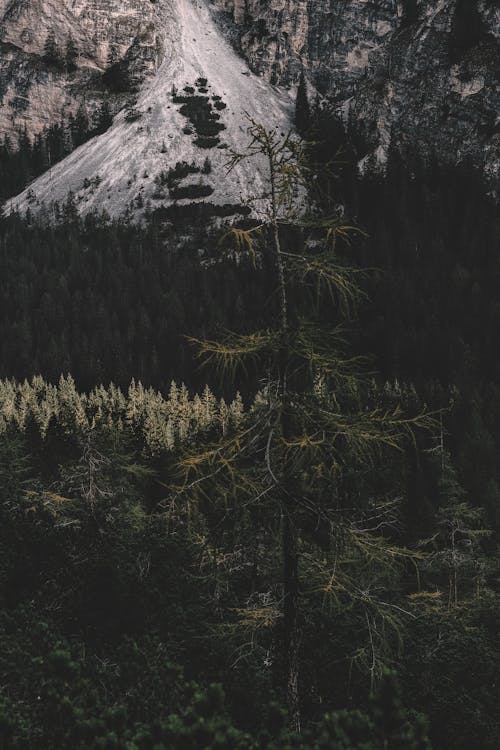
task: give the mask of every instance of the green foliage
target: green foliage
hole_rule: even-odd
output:
[[[89,440],[94,432],[101,430],[125,434],[128,430],[139,439],[151,454],[173,450],[178,444],[192,439],[200,430],[222,432],[238,426],[243,416],[243,405],[239,395],[228,405],[223,399],[217,400],[207,385],[202,395],[191,398],[185,385],[171,384],[168,397],[150,388],[146,389],[139,383],[132,382],[125,393],[112,384],[107,388],[101,386],[86,394],[78,393],[73,378],[62,376],[56,386],[46,382],[41,377],[35,377],[29,382],[0,381],[0,435],[25,434],[34,429],[43,440],[49,440],[54,433],[76,436],[85,441]]]
[[[127,60],[122,60],[116,59],[116,53],[112,48],[107,62],[107,66],[102,75],[102,82],[110,92],[117,94],[121,94],[130,92],[132,88],[132,83],[128,67]]]
[[[98,111],[96,119],[96,123],[94,131],[94,135],[100,135],[106,132],[111,126],[113,122],[113,116],[110,105],[106,98],[102,103]]]
[[[186,199],[195,199],[208,197],[213,194],[214,188],[209,185],[196,183],[195,183],[172,187],[169,192],[171,197],[175,200]]]
[[[428,550],[426,564],[434,578],[434,585],[445,594],[449,606],[457,606],[460,600],[479,595],[487,580],[487,560],[483,550],[484,542],[492,533],[484,527],[484,511],[480,508],[474,507],[467,501],[466,492],[458,481],[455,470],[451,463],[449,455],[443,452],[440,459],[438,486],[439,497],[435,523],[435,534],[430,539],[422,541],[422,546]]]
[[[20,132],[16,143],[6,135],[0,143],[0,201],[4,201],[22,191],[28,183],[51,167],[66,156],[74,149],[86,142],[93,134],[93,126],[83,104],[78,110],[76,116],[70,115],[67,121],[63,121],[46,128],[31,140],[25,132]]]
[[[263,524],[257,528],[264,540],[268,526],[281,535],[282,577],[270,585],[284,604],[278,608],[274,595],[264,607],[258,600],[237,609],[243,625],[255,633],[275,626],[281,617],[290,728],[300,731],[300,662],[301,580],[307,580],[338,608],[341,602],[366,618],[371,659],[367,661],[372,685],[381,672],[382,660],[375,634],[392,630],[398,636],[405,609],[369,592],[397,567],[393,560],[411,558],[411,553],[393,546],[377,529],[392,526],[385,509],[375,502],[361,506],[350,496],[345,504],[352,509],[344,512],[334,500],[346,465],[374,464],[413,435],[411,430],[430,426],[432,421],[424,416],[404,416],[399,406],[392,410],[379,410],[362,401],[362,376],[357,358],[348,356],[339,330],[320,326],[325,296],[334,303],[339,320],[346,321],[359,298],[355,269],[348,268],[339,257],[343,243],[349,244],[352,229],[336,218],[317,217],[306,201],[305,188],[312,175],[305,158],[306,146],[291,134],[283,135],[250,120],[248,151],[231,155],[230,168],[257,156],[263,158],[268,169],[267,211],[260,227],[231,229],[238,253],[248,253],[255,265],[257,252],[272,259],[278,316],[273,326],[266,330],[199,342],[201,355],[234,381],[237,368],[249,362],[260,372],[267,373],[265,387],[241,428],[218,442],[183,457],[179,464],[179,478],[174,495],[198,506],[208,495],[236,520],[239,507],[251,508]],[[300,275],[302,291],[310,285],[317,298],[313,306],[307,293],[291,297],[290,286],[296,274]],[[302,230],[298,246],[285,250],[284,226]],[[320,542],[309,530],[313,524],[322,529],[323,538]],[[377,566],[384,571],[378,580]]]
[[[182,180],[188,176],[194,174],[199,174],[202,169],[193,162],[190,164],[184,162],[177,162],[175,166],[167,171],[162,172],[156,179],[157,183],[163,185],[175,186],[180,180]]]
[[[300,514],[303,590],[303,681],[314,700],[306,706],[302,737],[287,734],[282,711],[272,703],[284,697],[273,685],[281,675],[278,533],[272,499],[245,507],[241,475],[221,506],[209,483],[201,503],[187,502],[186,486],[176,497],[164,487],[175,481],[178,464],[166,443],[154,444],[155,427],[183,403],[182,389],[173,386],[168,400],[133,384],[127,396],[111,386],[81,397],[67,377],[55,388],[38,379],[30,384],[1,383],[3,425],[0,437],[0,639],[0,678],[4,687],[0,728],[14,750],[26,747],[54,750],[106,745],[150,747],[186,742],[188,747],[227,747],[312,750],[339,746],[351,750],[427,747],[421,718],[406,706],[428,712],[437,747],[446,748],[450,730],[456,747],[465,750],[474,732],[493,750],[499,730],[495,723],[498,620],[495,596],[485,588],[471,606],[463,591],[459,607],[442,607],[439,598],[408,597],[410,568],[389,539],[382,547],[365,527],[362,499],[372,486],[383,492],[380,469],[369,476],[364,461],[358,463],[345,456],[345,471],[338,475],[337,508],[357,497],[361,507],[352,526],[340,521],[346,513],[338,511],[335,537],[305,506]],[[220,428],[217,415],[228,412],[208,389],[195,402],[201,426],[187,438],[207,446]],[[380,673],[380,686],[368,700],[362,674],[365,667],[372,668],[374,655],[380,665],[397,660],[402,671],[404,692],[401,698],[393,678]],[[398,534],[392,507],[386,507],[372,524],[384,523],[390,535]],[[422,587],[440,573],[431,557],[420,570]],[[396,643],[403,634],[407,648],[396,657],[382,628],[393,630]],[[266,414],[269,395],[262,392],[254,407],[255,414]],[[187,477],[192,476],[192,450],[180,453]],[[402,480],[393,465],[385,480],[391,488]],[[248,422],[240,403],[237,409],[241,432]],[[221,689],[209,685],[222,681],[228,698],[224,707]],[[199,685],[187,684],[178,663]],[[441,682],[443,674],[452,678],[454,690]],[[385,618],[377,614],[385,591]],[[358,709],[345,711],[345,701],[354,701]],[[303,467],[309,471],[306,445]],[[226,433],[229,446],[234,426]]]
[[[499,622],[498,593],[486,592],[468,605],[449,610],[431,601],[424,616],[414,621],[407,634],[407,648],[403,679],[406,693],[411,696],[413,705],[427,705],[430,719],[430,734],[433,739],[433,746],[447,748],[451,746],[460,750],[477,747],[493,750],[498,744],[500,729],[497,706],[500,695],[497,677]]]
[[[133,748],[214,747],[370,750],[428,748],[428,734],[437,750],[496,749],[500,743],[498,676],[498,562],[494,529],[498,529],[498,362],[492,342],[496,329],[498,218],[472,169],[449,172],[390,152],[387,178],[370,175],[360,183],[345,166],[340,180],[325,176],[314,196],[327,219],[301,215],[294,200],[277,212],[287,284],[290,421],[281,433],[276,357],[284,342],[275,325],[281,314],[269,227],[250,221],[224,229],[224,241],[206,231],[207,216],[241,212],[242,207],[181,206],[148,217],[140,229],[93,215],[78,220],[73,203],[52,209],[57,225],[49,228],[14,218],[1,220],[0,359],[4,381],[0,381],[0,743],[13,750],[106,747]],[[282,535],[289,516],[298,531],[302,734],[286,729]],[[248,409],[227,385],[225,402],[199,384],[216,379],[212,369],[197,371],[179,332],[204,341],[207,353],[242,380]],[[26,175],[48,161],[48,152],[21,133],[19,151],[6,144],[2,175]],[[411,433],[407,420],[428,408],[445,410],[437,441],[419,432],[396,453],[392,449]],[[329,147],[309,143],[306,154],[289,139],[294,155],[329,164],[342,144],[341,130],[328,124]],[[352,294],[360,281],[370,291],[370,302],[356,301],[361,315],[351,355],[344,344],[352,335],[340,315],[353,313]],[[332,186],[346,194],[371,238],[367,240],[336,213]],[[174,373],[199,388],[198,397],[177,385],[166,395],[129,381],[132,375],[164,387]],[[360,352],[375,349],[383,378],[359,377]],[[281,160],[280,201],[294,198],[295,168]],[[82,124],[68,123],[51,135],[51,159],[65,150],[59,145],[70,132],[86,132]],[[387,269],[385,274],[362,275],[346,264],[345,255]],[[288,479],[298,501],[290,508],[271,475]],[[182,244],[170,222],[191,224],[192,243]],[[74,368],[78,385],[58,375]],[[236,331],[225,341],[219,334],[230,326]],[[51,377],[30,379],[40,369]],[[94,385],[115,380],[123,387]]]
[[[128,109],[125,115],[125,121],[129,123],[132,123],[137,121],[141,119],[142,115],[142,114],[139,110],[134,107]]]
[[[220,141],[217,137],[198,136],[194,141],[195,145],[202,149],[211,149],[216,147],[219,145]]]
[[[183,131],[188,135],[195,134],[195,144],[202,148],[214,148],[221,144],[219,135],[226,127],[221,121],[221,115],[217,113],[227,107],[219,97],[211,99],[208,95],[208,81],[202,77],[196,81],[197,93],[193,87],[186,86],[181,96],[175,89],[172,93],[174,103],[182,105],[179,111],[189,120],[190,126]]]

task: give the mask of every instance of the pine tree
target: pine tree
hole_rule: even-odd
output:
[[[71,73],[77,70],[77,61],[79,56],[79,52],[75,42],[71,35],[69,37],[66,46],[65,60],[66,66],[67,71]]]
[[[89,132],[89,118],[84,104],[80,104],[73,123],[73,142],[75,149],[84,143],[85,143],[88,138]]]
[[[436,532],[431,539],[423,541],[422,545],[429,550],[424,566],[429,572],[432,579],[436,575],[445,590],[448,606],[457,606],[460,600],[471,595],[478,594],[484,583],[484,554],[482,550],[482,542],[492,533],[484,527],[484,509],[471,506],[467,498],[467,493],[460,483],[448,452],[442,444],[438,452],[433,451],[433,457],[439,472],[438,484],[439,500],[435,522]]]
[[[179,465],[179,484],[171,491],[185,497],[189,507],[219,498],[225,517],[237,518],[240,510],[251,508],[264,524],[250,534],[263,533],[263,528],[280,529],[283,652],[286,669],[284,681],[291,730],[300,731],[300,578],[302,545],[317,546],[317,537],[310,527],[321,528],[334,557],[340,543],[343,548],[350,533],[353,553],[358,556],[366,533],[366,551],[383,566],[390,554],[383,541],[369,534],[371,523],[378,523],[387,511],[372,506],[363,528],[358,527],[353,517],[343,518],[335,502],[344,461],[363,462],[373,460],[382,450],[397,447],[415,424],[426,425],[427,419],[401,419],[399,405],[393,410],[370,409],[352,397],[360,377],[354,361],[343,352],[338,333],[322,326],[321,300],[325,295],[336,300],[339,316],[349,316],[358,296],[357,271],[339,264],[338,251],[340,243],[348,241],[354,230],[336,218],[313,219],[309,213],[303,216],[296,206],[296,194],[313,179],[305,157],[306,145],[291,134],[283,135],[250,120],[250,144],[244,154],[232,153],[231,169],[250,158],[264,159],[268,169],[268,211],[261,225],[248,229],[232,228],[225,238],[255,263],[259,254],[267,258],[274,275],[276,316],[274,327],[244,335],[234,334],[221,341],[195,341],[208,363],[212,363],[233,380],[238,367],[251,362],[267,375],[265,385],[249,415],[223,440],[183,457]],[[270,609],[249,606],[241,609],[246,622],[255,622],[257,629],[261,618],[276,618],[279,604]],[[318,589],[328,590],[328,579],[333,574],[318,561],[318,568],[310,570],[310,577],[319,576]],[[345,579],[342,590],[354,592],[359,583],[361,566],[353,580]],[[299,280],[303,295],[290,296],[294,278]],[[381,621],[379,632],[383,632],[385,612],[370,599]],[[282,227],[296,228],[295,244]],[[314,291],[315,304],[311,306],[308,288]],[[343,393],[350,395],[341,407]],[[317,388],[318,375],[325,385]],[[275,536],[269,547],[276,548]],[[291,247],[285,245],[287,236]]]
[[[304,71],[302,71],[299,82],[297,93],[295,117],[295,121],[297,132],[304,138],[310,130],[312,122],[311,119],[311,112],[308,98],[306,81]]]
[[[44,46],[43,57],[46,63],[54,67],[60,67],[62,63],[62,57],[55,38],[55,34],[52,29],[48,34]]]
[[[119,54],[117,48],[111,47],[108,56],[106,64],[106,68],[102,76],[103,83],[112,91],[118,93],[124,93],[128,91],[130,87],[130,81],[126,61],[119,59]]]
[[[94,130],[95,135],[100,135],[106,132],[111,126],[113,122],[113,117],[109,103],[107,100],[104,100],[97,114],[96,123]]]

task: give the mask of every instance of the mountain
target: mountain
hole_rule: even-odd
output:
[[[297,80],[303,65],[307,68],[311,82],[346,123],[351,123],[358,132],[359,158],[385,164],[390,145],[412,149],[446,163],[457,164],[469,159],[494,182],[500,174],[500,0],[349,0],[273,0],[263,3],[258,0],[216,0],[221,16],[236,29],[235,41],[253,69],[275,83],[285,85]]]
[[[446,164],[473,163],[494,185],[500,174],[500,0],[353,0],[347,3],[334,0],[180,0],[4,0],[0,2],[0,36],[3,54],[0,66],[0,124],[11,135],[23,127],[31,137],[45,126],[76,116],[83,108],[86,117],[95,119],[104,106],[116,117],[110,129],[86,143],[32,184],[9,208],[37,210],[42,204],[63,200],[71,190],[80,212],[103,207],[115,216],[130,206],[135,214],[151,203],[152,207],[200,200],[237,207],[259,192],[259,169],[252,164],[227,177],[227,148],[240,148],[246,139],[245,112],[267,125],[289,128],[296,82],[305,70],[312,96],[345,124],[355,144],[360,169],[384,169],[391,148]],[[70,38],[78,51],[71,70],[63,56]],[[46,47],[52,38],[62,59],[54,62]]]
[[[292,100],[285,91],[276,89],[253,73],[225,39],[213,20],[209,8],[200,0],[152,3],[151,20],[157,33],[155,48],[161,51],[155,73],[146,75],[134,103],[120,110],[108,131],[90,140],[48,171],[9,205],[22,211],[65,199],[69,192],[73,193],[76,204],[81,211],[104,208],[112,215],[119,215],[127,207],[138,213],[149,203],[157,207],[176,201],[180,204],[202,199],[220,205],[230,204],[237,208],[261,194],[260,173],[255,163],[241,164],[228,176],[226,167],[231,150],[242,148],[248,140],[247,133],[250,117],[271,127],[290,128]]]

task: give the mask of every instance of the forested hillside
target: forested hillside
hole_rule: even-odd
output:
[[[227,503],[212,496],[200,505],[183,504],[174,490],[178,475],[177,454],[194,445],[206,445],[249,420],[239,405],[220,405],[210,392],[189,401],[184,390],[173,386],[167,400],[134,384],[126,395],[111,387],[80,396],[69,379],[54,387],[38,379],[22,386],[0,382],[0,446],[2,529],[1,573],[3,606],[0,622],[3,646],[0,664],[3,687],[0,728],[5,748],[159,747],[296,748],[427,748],[427,725],[436,748],[496,747],[498,732],[495,686],[498,655],[495,567],[483,514],[469,503],[446,451],[421,452],[431,503],[427,509],[427,527],[417,535],[414,523],[416,498],[405,489],[413,482],[414,449],[398,458],[389,453],[369,470],[347,464],[339,492],[346,497],[369,497],[372,492],[407,496],[399,510],[392,502],[384,511],[392,544],[405,544],[401,559],[366,556],[359,535],[370,516],[359,508],[355,527],[347,528],[337,584],[322,581],[324,558],[331,555],[320,527],[304,535],[302,642],[304,731],[300,740],[287,734],[279,677],[283,664],[279,648],[279,547],[270,505],[227,515]],[[415,411],[414,394],[386,388],[377,393],[356,396],[389,409],[397,402]],[[353,599],[341,585],[352,578],[368,589]],[[387,618],[376,602],[387,601]]]
[[[269,162],[269,212],[257,220],[235,207],[180,203],[159,211],[146,206],[143,224],[95,213],[80,217],[72,197],[43,217],[8,215],[0,220],[0,638],[0,746],[7,750],[75,748],[239,750],[443,750],[496,749],[500,741],[499,698],[498,534],[500,530],[500,423],[499,359],[496,353],[499,209],[471,164],[449,169],[391,148],[386,174],[368,160],[362,177],[355,168],[364,146],[360,133],[307,108],[304,87],[301,127],[307,141],[250,123],[248,151],[231,157],[237,163],[258,154]],[[14,180],[28,174],[19,155],[7,155]],[[297,211],[297,195],[310,196],[306,212]]]

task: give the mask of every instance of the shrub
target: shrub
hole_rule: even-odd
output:
[[[226,129],[226,125],[209,120],[211,121],[204,122],[197,124],[196,129],[198,136],[213,137],[218,135],[222,131]]]
[[[125,121],[129,123],[132,123],[138,120],[142,117],[142,113],[138,110],[135,108],[131,108],[126,112],[125,117]]]
[[[194,142],[199,148],[208,149],[214,148],[220,144],[219,138],[201,136],[201,137],[196,138]]]
[[[197,174],[201,172],[201,168],[197,166],[193,161],[190,165],[186,161],[176,162],[176,166],[168,170],[160,172],[155,178],[155,184],[159,186],[169,185],[170,186],[174,186],[176,182],[183,179],[191,174]]]
[[[191,198],[192,199],[208,197],[215,191],[210,185],[198,184],[188,184],[190,185],[181,186],[177,185],[170,188],[170,197],[176,200]]]
[[[182,131],[187,135],[192,135],[194,128],[197,137],[195,144],[203,148],[211,148],[218,145],[219,141],[216,137],[226,126],[219,122],[220,116],[215,110],[221,110],[227,107],[219,98],[212,101],[206,96],[199,95],[202,93],[207,93],[207,89],[201,83],[206,79],[198,79],[197,84],[200,93],[191,95],[174,96],[174,102],[181,105],[179,112],[190,121],[192,127],[186,126]],[[193,87],[185,87],[184,91],[189,91]]]

